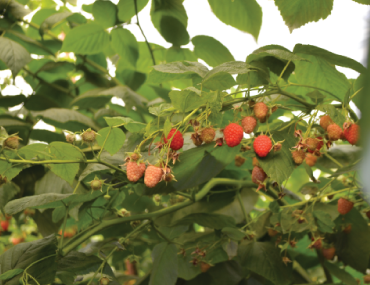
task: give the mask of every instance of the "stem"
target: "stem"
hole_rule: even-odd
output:
[[[246,223],[250,222],[249,221],[248,216],[247,214],[241,198],[240,192],[242,190],[237,191],[237,196],[240,206],[241,209],[243,213]]]
[[[325,92],[334,97],[337,99],[339,100],[337,101],[341,101],[340,98],[337,97],[337,96],[330,92],[324,89],[312,86],[307,85],[297,84],[290,82],[289,81],[289,85],[292,86],[297,86],[309,88],[315,89]]]
[[[302,104],[308,108],[310,110],[315,108],[316,106],[315,104],[311,104],[302,99],[301,99],[294,94],[283,90],[279,88],[279,93],[288,97]]]
[[[344,166],[340,163],[334,158],[329,154],[327,153],[323,154],[333,162],[339,166],[341,168]]]

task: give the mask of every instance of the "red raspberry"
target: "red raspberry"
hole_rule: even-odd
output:
[[[254,113],[257,119],[259,119],[260,122],[265,122],[267,114],[268,114],[268,108],[265,103],[261,102],[254,104]]]
[[[203,142],[207,144],[213,142],[214,139],[216,134],[214,129],[211,127],[209,127],[202,130],[201,133],[200,137]]]
[[[356,124],[351,124],[350,126],[346,128],[343,125],[344,131],[344,136],[348,142],[352,145],[354,145],[358,142],[360,134],[360,126]]]
[[[324,142],[322,137],[320,136],[316,138],[318,142],[316,149],[316,150],[320,150],[324,145]],[[316,151],[314,150],[306,149],[309,151],[307,152],[313,153]]]
[[[256,154],[260,157],[266,157],[270,151],[272,147],[272,143],[270,138],[268,136],[264,135],[260,135],[254,140],[253,145],[254,150]]]
[[[170,148],[173,150],[178,150],[182,148],[184,143],[184,140],[181,132],[176,130],[177,129],[171,129],[171,130],[167,136],[167,138],[164,138],[164,142],[167,143],[172,137],[171,145],[170,143]]]
[[[235,123],[231,123],[227,126],[226,126],[223,132],[226,143],[229,147],[234,147],[240,144],[241,141],[243,137],[243,128],[239,125]]]
[[[370,211],[369,209],[366,213],[366,215],[370,220]]]
[[[145,163],[142,163],[144,162],[138,164],[138,163],[134,161],[131,161],[127,163],[127,177],[129,181],[134,182],[138,181],[144,174],[146,167]]]
[[[161,168],[156,166],[151,165],[149,166],[148,166],[145,172],[144,181],[145,185],[150,188],[152,188],[156,186],[161,180],[163,173],[162,169]]]
[[[333,124],[333,122],[330,116],[326,115],[325,115],[321,117],[320,120],[320,126],[326,131],[328,126],[331,124]]]
[[[292,152],[292,156],[295,163],[298,165],[302,164],[305,158],[305,152],[302,150],[296,150]]]
[[[260,184],[264,182],[264,181],[267,177],[266,173],[264,171],[261,167],[255,166],[254,167],[252,171],[252,182],[256,184]]]
[[[322,253],[325,259],[330,260],[334,258],[336,250],[335,247],[332,247],[328,248],[322,248]]]
[[[312,167],[316,164],[317,158],[316,156],[309,153],[307,153],[305,161],[306,161],[306,164],[310,166],[311,167]]]
[[[304,142],[306,145],[308,150],[313,151],[315,151],[317,148],[317,146],[319,142],[316,138],[307,138]]]
[[[249,134],[252,133],[255,128],[257,124],[257,120],[254,117],[250,116],[246,116],[248,117],[244,117],[241,123],[242,126],[245,133]]]
[[[322,247],[322,239],[320,238],[315,241],[315,240],[314,238],[310,239],[313,241],[312,246],[312,248],[319,249],[323,248]]]
[[[338,201],[338,212],[343,215],[344,215],[350,212],[354,205],[354,203],[353,202],[348,200],[344,198],[340,198]]]
[[[327,128],[327,131],[329,139],[329,140],[334,141],[336,141],[341,138],[342,130],[337,124],[333,123],[334,124],[330,124]]]
[[[3,231],[7,231],[9,226],[9,223],[6,219],[5,221],[1,221],[1,223],[0,224],[3,230]]]

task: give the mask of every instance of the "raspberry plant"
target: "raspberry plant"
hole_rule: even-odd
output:
[[[2,82],[1,90],[13,83],[16,76],[23,78],[33,91],[30,95],[0,96],[0,284],[148,284],[152,285],[197,284],[273,284],[280,285],[318,283],[369,283],[370,253],[369,230],[370,208],[365,199],[369,198],[357,173],[362,153],[361,140],[368,131],[351,107],[350,102],[362,110],[365,123],[368,116],[368,70],[359,62],[315,46],[298,44],[291,50],[279,45],[262,46],[246,57],[246,61],[237,61],[224,45],[212,37],[199,35],[192,38],[193,49],[184,48],[191,40],[186,30],[188,18],[181,0],[152,0],[151,19],[155,28],[172,47],[166,48],[147,41],[138,13],[148,4],[148,0],[97,1],[90,5],[83,5],[84,14],[70,12],[72,0],[57,5],[52,1],[0,1],[0,70],[9,69],[13,75]],[[261,7],[254,0],[208,1],[214,14],[224,23],[258,38],[262,17]],[[289,30],[329,16],[333,1],[274,0]],[[361,74],[355,79],[348,79],[336,67],[350,68]],[[136,24],[146,41],[141,42],[126,28]],[[41,119],[50,125],[53,131],[34,128]],[[30,22],[25,17],[32,9],[34,13]],[[21,108],[15,112],[8,109],[21,104]],[[116,71],[108,70],[108,62]],[[122,98],[124,106],[116,104]]]

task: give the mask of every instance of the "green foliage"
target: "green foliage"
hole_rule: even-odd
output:
[[[77,3],[58,5],[51,0],[33,1],[0,1],[0,68],[11,70],[11,76],[2,80],[0,99],[0,216],[2,230],[0,240],[0,284],[96,284],[102,276],[110,278],[110,284],[188,284],[235,285],[256,283],[281,285],[341,282],[352,285],[365,274],[369,264],[370,251],[368,218],[365,214],[369,209],[357,171],[364,155],[360,144],[352,147],[343,138],[331,144],[319,123],[323,112],[342,128],[345,122],[361,124],[361,136],[366,132],[367,68],[355,60],[312,45],[297,44],[293,50],[274,44],[261,47],[245,57],[246,61],[236,61],[224,44],[209,36],[199,35],[191,38],[187,30],[188,16],[182,0],[152,0],[150,8],[147,0],[96,1],[82,7],[84,14],[73,13],[68,7]],[[211,8],[216,17],[225,24],[251,34],[257,41],[262,23],[262,9],[255,0],[209,1]],[[329,17],[334,1],[276,1],[276,5],[290,30]],[[244,117],[258,115],[253,105],[263,101],[268,109],[266,118],[259,118],[257,126],[234,147],[228,147],[223,130],[231,122],[241,124]],[[307,139],[322,136],[324,146],[315,152],[317,163],[311,167],[304,160],[301,166],[293,161],[292,152],[299,147],[308,158]],[[171,46],[167,48],[149,42],[141,18],[143,8],[149,8],[152,25]],[[33,91],[31,95],[6,96],[5,91],[15,76],[21,76]],[[265,157],[257,156],[253,143],[259,134],[269,135],[273,146]],[[325,261],[321,249],[311,250],[318,238],[325,247],[335,246],[337,258]],[[355,206],[347,215],[340,215],[336,207],[339,197],[350,197]],[[348,79],[336,67],[349,68],[361,74],[357,79]],[[364,118],[359,121],[351,102],[361,109]],[[255,177],[256,162],[267,177]],[[144,41],[138,41],[131,27],[142,33]],[[177,135],[165,141],[171,129],[179,130]],[[160,167],[150,178],[149,165]],[[41,120],[51,126],[46,130],[38,127]],[[23,19],[30,11],[34,12],[31,21]],[[207,130],[212,142],[205,144]]]

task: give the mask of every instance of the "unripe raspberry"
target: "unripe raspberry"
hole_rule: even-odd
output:
[[[342,132],[342,130],[337,124],[333,123],[334,124],[330,124],[327,128],[327,131],[329,140],[334,141],[338,141],[336,140],[340,139]]]
[[[253,157],[252,161],[252,165],[255,166],[260,166],[258,159],[255,157]]]
[[[246,116],[248,117],[244,117],[241,123],[242,126],[245,133],[249,134],[253,132],[257,124],[257,120],[254,117],[250,116]]]
[[[243,165],[246,159],[241,156],[237,155],[235,157],[235,166],[239,167]]]
[[[319,150],[324,146],[324,142],[322,137],[320,136],[315,139],[319,142],[318,143],[316,149],[316,150],[312,150],[308,149],[306,150],[310,153],[314,153],[317,150],[317,151],[321,151]]]
[[[292,152],[292,156],[295,163],[298,165],[302,164],[305,158],[305,152],[302,150],[296,150]]]
[[[161,168],[156,166],[151,165],[149,166],[148,166],[145,172],[144,181],[145,185],[150,188],[152,188],[156,186],[161,180],[162,178],[163,172]]]
[[[322,253],[325,259],[330,260],[334,258],[336,251],[335,247],[332,247],[328,248],[322,248]]]
[[[224,136],[226,143],[229,147],[234,147],[240,144],[241,141],[243,137],[243,128],[239,125],[235,123],[230,123],[229,125],[225,127],[224,132]]]
[[[90,182],[90,188],[91,186],[92,190],[96,191],[94,190],[100,190],[102,187],[102,180],[100,180],[97,178],[96,178]]]
[[[266,157],[270,151],[272,147],[272,143],[270,138],[268,136],[264,135],[260,135],[254,140],[253,145],[254,150],[256,154],[260,157]]]
[[[213,142],[214,139],[216,134],[214,129],[211,127],[209,127],[202,130],[200,136],[201,140],[206,144]]]
[[[173,150],[178,150],[182,148],[184,143],[184,140],[181,132],[175,129],[171,129],[171,130],[167,136],[167,138],[164,138],[164,142],[166,143],[171,140],[170,147]],[[172,137],[172,141],[171,139]]]
[[[138,181],[144,174],[146,167],[145,163],[138,163],[135,161],[131,161],[127,163],[127,177],[129,181],[134,182]]]
[[[74,143],[74,142],[76,138],[74,134],[67,134],[66,137],[66,141],[69,143]]]
[[[103,277],[99,280],[99,284],[102,285],[107,285],[111,282],[110,281],[107,277]]]
[[[268,108],[265,103],[261,102],[254,104],[254,113],[257,119],[259,119],[260,122],[265,122],[268,112]]]
[[[333,122],[330,116],[326,115],[325,115],[321,117],[320,120],[320,126],[326,131],[328,126],[333,123]]]
[[[306,158],[305,160],[307,165],[311,167],[312,167],[316,164],[317,158],[316,156],[309,153],[307,153]]]
[[[304,142],[304,143],[307,147],[308,150],[315,151],[318,145],[319,141],[315,138],[307,138]]]
[[[200,135],[196,132],[197,133],[193,133],[191,136],[191,140],[193,141],[194,145],[198,146],[202,145],[203,141]]]
[[[85,143],[91,143],[95,142],[96,136],[96,132],[90,129],[87,130],[81,135],[82,139]]]
[[[356,124],[350,124],[350,126],[345,128],[344,126],[344,136],[347,141],[352,145],[358,144],[356,143],[358,142],[360,135],[360,126]]]
[[[5,140],[3,144],[5,148],[6,147],[12,149],[17,149],[19,146],[19,137],[17,136],[12,136],[10,137],[9,137]]]
[[[252,171],[252,182],[259,185],[257,191],[261,188],[265,188],[264,187],[263,183],[267,177],[267,175],[261,167],[255,166],[254,167]]]

